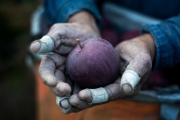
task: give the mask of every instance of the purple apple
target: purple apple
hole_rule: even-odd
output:
[[[92,88],[103,87],[115,81],[118,75],[119,71],[119,58],[118,54],[112,45],[106,40],[99,38],[91,38],[80,43],[80,41],[77,43],[80,44],[76,46],[71,52],[68,56],[66,63],[66,71],[70,78],[80,86],[84,88]]]

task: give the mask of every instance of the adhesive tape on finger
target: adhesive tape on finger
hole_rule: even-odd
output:
[[[134,88],[138,83],[140,81],[140,77],[139,76],[135,71],[131,70],[126,70],[123,74],[122,76],[120,85],[121,87],[125,84],[129,84],[132,88],[133,89],[131,93],[133,92]]]
[[[61,97],[56,96],[56,104],[57,104],[59,108],[62,108],[60,109],[64,112],[62,113],[67,113],[71,108],[71,104],[70,107],[66,109],[61,106],[61,101],[63,101],[65,99],[69,99],[70,95],[66,95]]]
[[[47,36],[43,36],[40,40],[41,44],[40,49],[38,52],[39,54],[50,53],[53,51],[54,47],[54,43],[53,39],[49,36],[45,35]]]
[[[93,99],[92,97],[92,102],[88,102],[90,105],[94,103],[101,103],[109,101],[108,100],[108,94],[106,90],[104,89],[106,88],[99,88],[95,89],[89,89],[91,92]]]

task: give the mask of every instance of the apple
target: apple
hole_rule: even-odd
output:
[[[118,75],[119,71],[119,62],[120,62],[118,54],[112,45],[108,41],[101,38],[91,38],[80,43],[79,39],[78,41],[77,39],[78,44],[70,53],[67,58],[66,63],[66,71],[68,76],[76,83],[80,86],[84,88],[92,88],[103,87],[115,81]]]

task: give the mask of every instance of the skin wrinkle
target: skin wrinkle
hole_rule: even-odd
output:
[[[64,56],[65,56],[70,52],[72,51],[73,47],[69,47],[67,46],[61,45],[57,50],[60,52],[58,53]]]
[[[53,93],[54,91],[55,95],[60,97],[64,95],[70,93],[66,91],[67,92],[63,91],[63,94],[61,91],[57,91],[59,90],[55,87],[58,85],[55,86],[51,87],[53,86],[50,87]]]
[[[130,62],[125,61],[124,59],[120,59],[121,63],[120,61],[120,74],[122,75],[125,70],[127,67],[129,63]]]
[[[148,72],[149,72],[152,65],[150,56],[145,54],[138,56],[142,59],[136,59],[137,61],[136,60],[137,64],[135,64],[139,66],[134,66],[135,68],[133,69],[139,68],[137,69],[142,71],[138,71],[139,76],[141,77]],[[144,67],[145,66],[147,67]]]
[[[151,69],[151,60],[149,61],[148,56],[143,58],[139,53],[143,51],[147,54],[149,54],[149,51],[145,51],[149,45],[145,42],[143,42],[139,39],[136,39],[138,38],[123,42],[118,49],[119,56],[121,56],[124,61],[121,65],[123,64],[123,68],[120,68],[125,70],[126,67],[130,65],[133,59],[136,63],[133,64],[138,64],[131,67],[129,67],[129,69],[133,69],[139,72],[141,72],[145,73],[145,74],[137,85],[134,90],[134,94],[130,95],[125,95],[123,92],[122,88],[120,88],[120,79],[115,82],[107,87],[110,90],[107,90],[109,95],[114,100],[118,98],[133,97],[137,94],[145,80],[145,79],[148,75],[149,69]],[[65,46],[70,46],[74,44],[75,45],[77,44],[75,40],[75,39],[79,39],[83,41],[90,37],[94,37],[98,36],[100,37],[99,33],[97,28],[87,22],[89,21],[85,19],[85,22],[83,18],[84,17],[79,17],[79,16],[75,18],[75,22],[74,20],[70,21],[73,23],[64,24],[66,23],[61,24],[57,24],[53,26],[53,27],[48,34],[51,36],[53,40],[55,40],[56,49],[61,50],[59,49],[62,44]],[[77,106],[72,106],[72,109],[66,113],[77,112],[85,108],[91,107],[95,105],[87,105],[86,101],[84,100],[80,100],[78,96],[76,94],[75,96],[71,98],[77,100],[75,101]],[[71,80],[70,81],[67,77],[64,72],[64,75],[66,79],[68,84],[71,84],[68,82],[72,82],[71,87],[72,88],[71,95],[78,92],[74,91],[76,90],[79,91],[76,85],[75,87],[74,84]],[[56,63],[55,65],[59,65],[58,67],[56,66],[56,70],[55,68],[51,68],[49,69],[55,69],[55,75],[56,74],[61,71],[59,67],[60,66],[64,64],[64,63],[57,64],[62,61],[58,61],[57,63],[58,59],[57,55],[56,57],[52,59],[57,59]],[[68,52],[68,49],[64,48],[61,52],[65,53]],[[57,88],[62,85],[59,81],[56,86]],[[139,55],[140,60],[134,59]],[[76,23],[79,21],[79,18],[82,18],[80,23]],[[143,67],[144,64],[145,65],[149,68],[144,68]],[[143,62],[143,60],[147,60],[148,62]],[[140,68],[144,69],[142,71],[138,69]],[[91,97],[86,99],[90,99],[93,96],[89,96]],[[48,64],[51,66],[52,63]],[[63,94],[66,92],[62,92]],[[75,15],[74,15],[72,16],[77,16]],[[59,75],[55,76],[58,77],[58,76]],[[59,79],[61,79],[60,76]],[[83,103],[80,102],[83,101]],[[104,104],[102,103],[101,103],[99,104]],[[62,43],[60,42],[63,41]],[[59,51],[57,52],[60,53]]]
[[[70,40],[74,38],[72,36],[71,39],[68,40],[68,38],[66,38],[68,34],[69,35],[67,32],[67,27],[64,31],[66,32],[64,34],[61,30],[61,32],[58,32],[58,36],[61,36],[56,38],[60,40],[61,40],[62,44],[67,44],[67,40],[68,42]],[[89,34],[90,33],[87,31],[91,31],[89,30],[86,31],[86,32],[81,35],[78,36],[80,37],[76,36],[78,37],[73,39],[82,38],[85,37],[83,36],[87,36],[88,39],[89,37],[89,35],[88,36],[85,34]],[[77,45],[75,41],[75,44],[71,44],[69,45],[73,46]],[[76,26],[76,28],[78,28],[77,25],[72,24],[74,25],[72,26]],[[78,30],[78,31],[82,31],[82,28]],[[72,34],[70,35],[73,36],[74,36],[75,33],[74,33]],[[91,34],[90,37],[95,35],[93,34]],[[58,25],[59,24],[55,25],[58,26]],[[69,27],[69,25],[65,25],[68,26]],[[72,29],[74,28],[72,27],[71,27]],[[56,27],[55,26],[55,28],[56,28]],[[70,29],[71,28],[69,28],[69,29]],[[81,37],[81,36],[82,36],[83,37]],[[84,40],[85,40],[85,39],[84,38]],[[70,41],[70,43],[71,43],[71,42]]]
[[[53,65],[57,67],[55,68],[59,67],[65,63],[66,58],[61,56],[62,55],[56,54],[54,55],[47,55],[46,57],[51,60],[52,60],[55,65]],[[58,62],[61,60],[63,62]],[[51,57],[52,57],[52,58],[51,59]],[[61,58],[61,59],[60,60],[60,58]],[[63,59],[65,60],[62,60]],[[60,63],[61,63],[61,64],[60,65]]]
[[[76,94],[72,95],[72,96],[69,101],[71,104],[72,105],[77,107],[80,108],[79,106],[79,102],[77,98],[77,94]]]
[[[51,58],[52,57],[47,55],[44,59],[48,60],[46,59],[53,61],[52,63],[56,64],[53,66],[58,66],[58,63],[55,61],[53,60],[55,60],[59,57],[57,55],[53,56],[54,58],[55,59]],[[43,83],[45,83],[47,85],[48,84],[48,86],[50,86],[50,85],[54,87],[55,85],[56,87],[57,83],[57,81],[56,82],[56,84],[53,85],[49,84],[48,83],[49,82],[46,80],[42,79]],[[39,74],[43,74],[41,73],[45,74],[47,74],[43,72],[45,71],[44,70],[47,68],[44,67],[40,69],[39,70]],[[57,78],[58,78],[60,77],[57,77],[56,73],[57,72],[56,68],[54,72],[56,79],[57,80]],[[50,66],[45,66],[48,67],[48,69],[54,70],[54,67],[51,67],[50,69]],[[53,76],[52,73],[48,73],[50,72],[47,73],[50,74],[52,76]],[[46,71],[44,72],[48,72]],[[61,56],[61,58],[62,58],[62,57]]]
[[[65,75],[64,77],[63,72],[57,69],[56,68],[55,74],[56,80],[60,82],[62,81],[65,82]]]
[[[63,72],[65,71],[65,65],[57,67],[57,69]]]
[[[43,74],[47,74],[47,73],[45,73],[44,71],[46,70],[42,70],[39,72],[40,73],[39,75],[40,75],[41,78],[42,78],[42,81],[45,85],[47,85],[47,86],[56,86],[57,83],[57,80],[55,84],[49,84],[49,82],[47,82],[47,80],[44,80],[44,78],[43,75],[41,75],[42,72]],[[50,73],[48,73],[49,75],[51,75],[51,76],[55,76]],[[44,73],[43,72],[44,72]],[[46,78],[47,79],[47,78]]]
[[[54,67],[56,66],[48,66],[50,65],[46,66],[48,65],[44,66],[42,67],[44,68],[40,67],[39,71],[38,71],[40,75],[47,74],[47,73],[52,75],[53,77],[52,73],[47,72],[46,68],[47,69],[49,69],[53,70],[53,74],[54,72]]]
[[[68,94],[71,92],[71,89],[67,89],[67,86],[65,89],[65,85],[69,85],[66,83],[62,86],[62,84],[59,84],[64,82],[59,82],[55,87],[55,88],[61,96]],[[61,85],[61,86],[60,87],[60,85]]]

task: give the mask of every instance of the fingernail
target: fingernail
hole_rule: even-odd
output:
[[[84,100],[88,100],[86,101],[90,102],[92,101],[92,95],[90,90],[88,89],[87,89],[80,91],[79,94],[80,99]]]
[[[32,43],[30,47],[30,49],[33,53],[37,53],[39,51],[40,47],[40,42],[38,40],[33,42]]]
[[[122,85],[123,92],[128,95],[132,94],[133,93],[133,89],[131,85],[127,83],[126,83]]]
[[[120,87],[122,87],[124,92],[127,93],[128,93],[132,94],[134,90],[134,88],[138,83],[140,81],[140,77],[139,76],[135,71],[131,70],[126,70],[123,74],[121,80]]]
[[[60,104],[64,109],[68,109],[70,107],[70,103],[69,103],[68,99],[65,99],[61,101]]]

